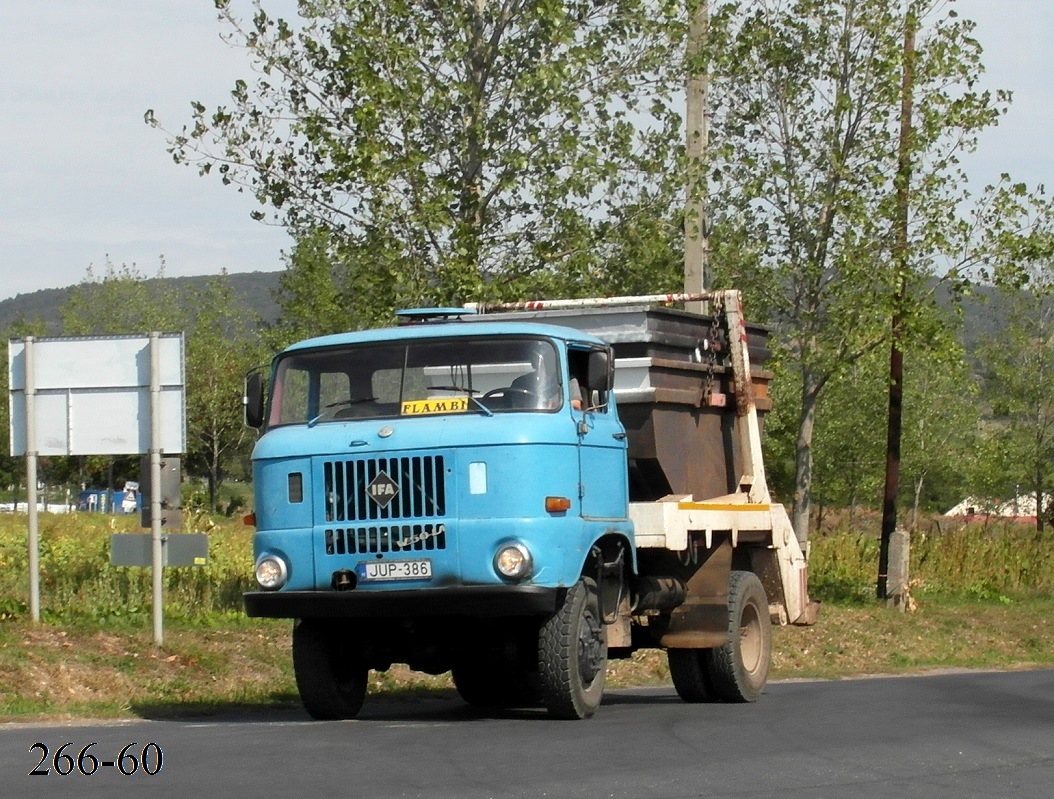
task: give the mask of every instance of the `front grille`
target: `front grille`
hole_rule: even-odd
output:
[[[410,525],[375,526],[344,529],[326,529],[325,534],[325,546],[327,555],[338,555],[389,552],[397,553],[441,550],[446,548],[446,529],[444,524],[416,524]]]
[[[443,455],[330,461],[324,464],[325,522],[347,522],[399,519],[440,518],[446,514],[446,483]]]

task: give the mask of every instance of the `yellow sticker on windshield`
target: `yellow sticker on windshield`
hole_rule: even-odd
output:
[[[433,399],[409,401],[401,403],[401,415],[423,415],[467,412],[469,405],[467,397],[450,397]]]

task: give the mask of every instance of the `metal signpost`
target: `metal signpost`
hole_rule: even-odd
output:
[[[153,572],[153,614],[155,643],[162,643],[164,539],[162,535],[161,453],[182,453],[185,449],[184,334],[152,333],[145,335],[102,337],[12,339],[9,348],[11,455],[25,455],[27,461],[30,591],[31,619],[40,620],[39,573],[39,539],[37,519],[37,457],[45,456],[150,454],[151,561]],[[123,565],[148,565],[140,562]]]

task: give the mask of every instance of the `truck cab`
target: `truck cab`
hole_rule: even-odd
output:
[[[434,673],[454,669],[456,678],[470,695],[489,692],[496,663],[479,676],[478,663],[513,651],[499,670],[522,677],[535,671],[537,623],[556,614],[568,592],[586,578],[594,605],[604,564],[631,562],[633,527],[629,519],[625,432],[615,407],[610,349],[600,340],[568,327],[519,322],[482,325],[416,319],[402,327],[309,339],[284,350],[272,363],[269,400],[255,409],[263,432],[254,450],[255,523],[254,552],[259,590],[245,594],[249,615],[297,618],[294,652],[307,646],[324,652],[296,670],[305,685],[327,681],[333,658],[384,669],[393,659]],[[328,697],[306,703],[313,715],[346,715],[347,704]],[[599,660],[603,634],[598,604],[592,633]],[[260,386],[246,394],[262,398]]]

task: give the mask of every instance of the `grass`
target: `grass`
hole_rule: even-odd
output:
[[[240,618],[212,627],[172,625],[165,632],[165,645],[154,646],[148,618],[144,630],[128,627],[103,630],[86,625],[36,625],[24,621],[0,626],[0,719],[145,716],[178,714],[181,708],[205,712],[209,708],[294,702],[296,695],[288,662],[288,624],[249,624]]]
[[[210,564],[203,569],[166,569],[165,643],[159,647],[152,643],[149,571],[108,566],[108,535],[133,530],[134,521],[100,517],[41,517],[43,624],[30,623],[26,609],[25,518],[0,516],[0,721],[111,717],[170,717],[299,705],[290,663],[290,622],[245,619],[239,598],[251,572],[250,531],[230,521],[221,521],[210,536]],[[771,678],[837,678],[955,668],[1012,669],[1054,666],[1054,552],[1049,539],[1024,526],[998,528],[956,528],[914,537],[912,550],[913,612],[893,612],[872,600],[877,544],[872,534],[838,527],[814,535],[811,562],[813,596],[824,602],[818,625],[775,629]],[[371,673],[371,698],[409,693],[443,694],[454,690],[448,676],[419,675],[397,665],[385,673]],[[669,683],[665,655],[645,650],[609,666],[609,685],[616,687]],[[212,522],[199,518],[191,526],[199,531]]]

